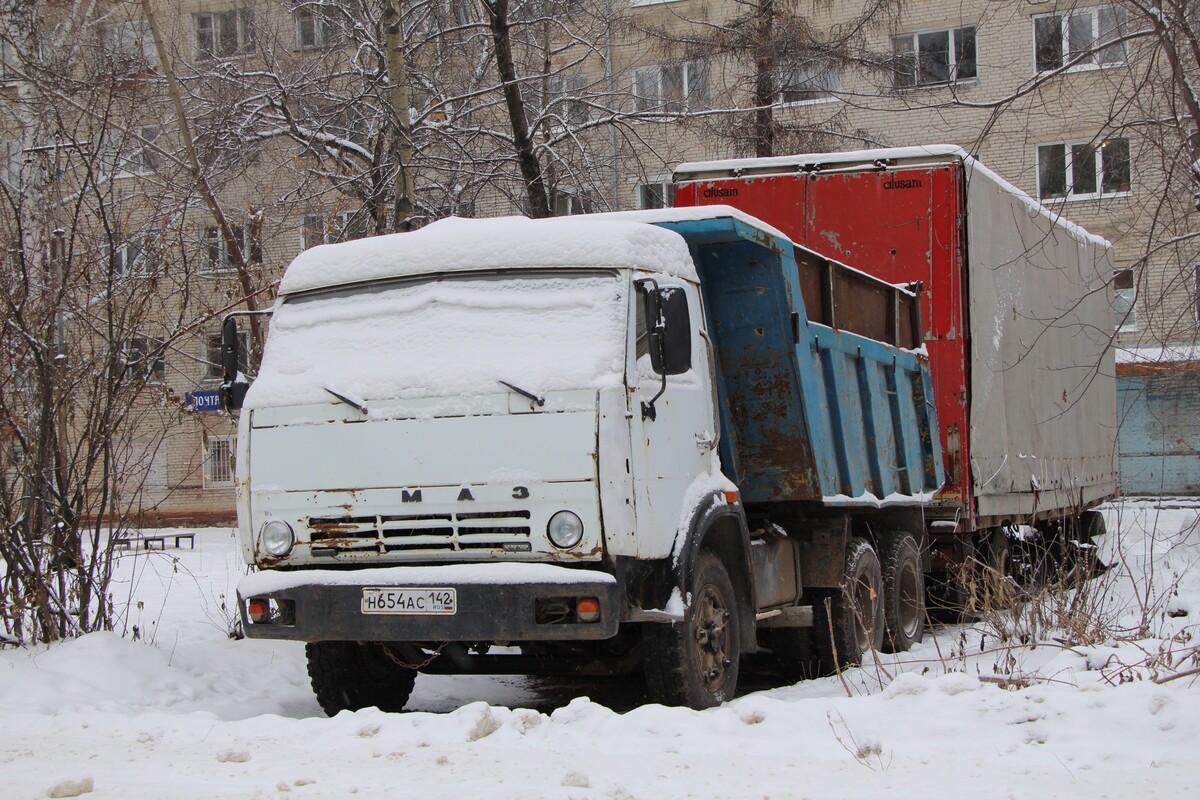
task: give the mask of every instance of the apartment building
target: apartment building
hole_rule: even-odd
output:
[[[233,421],[215,410],[217,319],[227,309],[270,304],[273,283],[296,252],[315,244],[398,229],[395,195],[407,175],[415,225],[443,216],[521,213],[532,207],[517,157],[524,142],[536,160],[552,214],[670,204],[670,172],[681,161],[941,142],[957,144],[1061,215],[1115,242],[1114,336],[1124,349],[1121,391],[1130,490],[1200,491],[1200,422],[1186,398],[1200,397],[1196,347],[1200,255],[1188,234],[1196,225],[1187,158],[1167,127],[1146,125],[1178,100],[1145,20],[1133,6],[1073,2],[740,3],[727,0],[510,0],[506,30],[492,24],[483,0],[411,0],[403,5],[401,32],[391,37],[378,8],[361,0],[153,0],[84,7],[60,1],[3,21],[0,56],[0,103],[10,110],[0,128],[0,180],[14,210],[4,243],[63,275],[106,272],[104,299],[125,292],[109,347],[142,378],[131,404],[146,410],[122,429],[128,510],[149,520],[216,520],[232,516]],[[515,119],[500,87],[495,41],[508,35],[522,110]],[[67,214],[76,195],[90,196],[86,213]],[[388,42],[398,42],[406,57],[393,60]]]

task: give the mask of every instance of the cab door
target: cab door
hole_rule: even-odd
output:
[[[666,558],[671,552],[677,532],[692,500],[688,493],[700,476],[709,473],[716,440],[708,344],[703,332],[703,315],[697,286],[667,275],[634,275],[630,313],[635,322],[628,353],[627,370],[631,440],[631,470],[633,474],[639,558]],[[667,349],[666,361],[652,353],[660,339],[655,335],[658,325]],[[655,290],[659,299],[659,320],[654,319],[656,303],[647,300]]]

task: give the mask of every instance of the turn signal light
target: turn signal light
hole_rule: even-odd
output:
[[[576,614],[578,621],[587,623],[594,622],[600,620],[600,604],[597,598],[589,597],[586,597],[577,599],[576,608]]]
[[[268,621],[269,617],[269,606],[266,599],[258,598],[252,598],[247,603],[247,612],[252,623],[263,623]]]
[[[733,505],[739,502],[739,492],[735,490],[728,490],[723,493],[727,504]]]

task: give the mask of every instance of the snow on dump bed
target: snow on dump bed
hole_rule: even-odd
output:
[[[248,392],[245,407],[257,408],[333,402],[330,390],[357,400],[435,398],[493,394],[507,391],[499,382],[504,379],[538,395],[551,391],[607,388],[620,385],[624,369],[628,286],[615,272],[568,270],[551,273],[452,274],[385,287],[362,285],[283,300],[274,313],[259,375]]]
[[[428,273],[510,268],[611,266],[634,267],[696,280],[695,268],[683,239],[678,234],[643,223],[615,220],[602,221],[576,217],[534,220],[518,216],[477,220],[448,218],[411,233],[400,233],[311,248],[301,253],[286,270],[279,287],[282,294],[349,283]]]
[[[619,221],[655,224],[664,223],[676,223],[724,218],[731,218],[786,241],[790,241],[788,235],[763,220],[734,207],[727,205],[716,204],[702,206],[674,207],[628,211],[598,213],[577,218],[600,221]]]

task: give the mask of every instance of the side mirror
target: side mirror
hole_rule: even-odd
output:
[[[638,290],[643,295],[644,309],[647,326],[647,342],[653,370],[662,377],[659,391],[653,398],[642,403],[643,419],[656,420],[656,402],[666,390],[666,379],[668,375],[679,375],[691,369],[691,332],[686,293],[679,287],[661,287],[652,279],[643,279],[636,282]]]
[[[236,319],[231,316],[224,320],[222,330],[221,363],[223,374],[223,383],[230,384],[236,379],[240,354],[239,352],[238,329]]]
[[[655,346],[652,337],[650,352],[654,369],[662,375],[677,375],[687,372],[691,367],[691,327],[686,295],[681,287],[668,287],[660,288],[658,292],[663,324],[660,334],[662,342],[661,348]]]
[[[240,355],[239,350],[239,334],[236,319],[231,316],[223,320],[220,358],[223,375],[223,379],[219,391],[220,406],[228,413],[241,409],[249,386],[247,382],[237,380]]]

